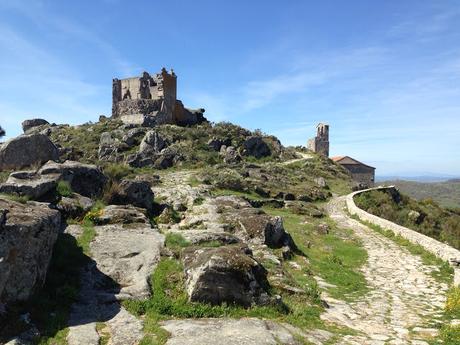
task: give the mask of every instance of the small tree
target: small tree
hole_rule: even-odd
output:
[[[2,137],[6,134],[2,127],[0,125],[0,139]]]

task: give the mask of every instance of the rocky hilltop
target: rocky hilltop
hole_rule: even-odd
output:
[[[169,344],[379,344],[390,339],[388,332],[405,344],[410,332],[398,334],[393,327],[377,328],[378,319],[366,317],[358,306],[369,302],[368,292],[374,285],[376,270],[366,264],[367,249],[372,257],[371,264],[379,265],[384,259],[373,260],[373,240],[367,235],[361,238],[349,230],[347,221],[334,221],[327,215],[343,212],[334,199],[352,190],[352,181],[344,169],[331,160],[300,147],[284,147],[276,137],[228,123],[211,124],[202,117],[198,122],[181,126],[172,124],[128,123],[117,118],[101,117],[98,122],[76,126],[51,124],[41,118],[23,122],[24,134],[0,145],[0,344]],[[421,272],[416,276],[422,291],[431,295],[446,290],[446,279],[438,281]],[[412,254],[401,254],[412,266],[398,272],[392,281],[395,285],[403,275],[423,266]],[[420,303],[406,313],[419,315],[427,305]],[[420,318],[414,316],[404,330],[417,325],[425,326]],[[425,315],[434,315],[444,300],[434,297],[437,305]],[[370,311],[383,318],[382,312],[374,311],[383,303],[370,305]],[[405,317],[395,309],[394,319],[404,323]],[[426,332],[423,327],[420,335],[410,336],[423,342]],[[392,298],[400,298],[400,290],[395,289]]]

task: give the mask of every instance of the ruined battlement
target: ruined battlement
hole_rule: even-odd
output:
[[[163,124],[171,124],[188,125],[205,121],[203,114],[204,110],[195,111],[185,108],[180,100],[177,99],[177,77],[172,68],[169,73],[164,67],[160,72],[152,75],[147,72],[143,72],[142,76],[122,79],[113,78],[112,89],[113,94],[112,105],[112,117],[121,119],[125,124],[140,124],[152,126]]]

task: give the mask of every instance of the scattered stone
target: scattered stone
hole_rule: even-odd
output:
[[[319,187],[324,188],[327,186],[326,180],[322,177],[318,177],[314,179],[315,182]]]
[[[168,144],[166,140],[160,136],[160,134],[155,130],[150,130],[145,136],[142,141],[139,148],[139,153],[145,156],[159,154],[162,150],[168,146]]]
[[[135,207],[130,205],[109,205],[99,212],[101,214],[95,215],[93,220],[96,224],[100,225],[113,224],[132,224],[139,223],[148,224],[149,221],[145,214],[145,210],[140,208]]]
[[[274,208],[282,208],[285,206],[285,202],[281,200],[273,199],[264,199],[260,200],[248,199],[247,200],[252,207],[259,208],[266,206]]]
[[[216,138],[211,138],[207,143],[208,147],[215,151],[220,151],[220,147],[221,148],[223,144],[224,145],[222,141],[221,140]]]
[[[274,217],[270,216],[258,209],[251,207],[249,203],[240,198],[230,196],[228,197],[219,197],[215,199],[217,204],[221,211],[221,215],[224,221],[231,225],[231,232],[242,239],[250,243],[265,244],[270,247],[275,248],[280,248],[286,245],[296,251],[296,247],[290,235],[284,229],[281,217]]]
[[[120,141],[114,138],[113,138],[110,132],[105,132],[101,134],[98,152],[98,158],[103,161],[116,162],[119,158],[119,154],[118,156]]]
[[[129,130],[123,135],[122,140],[128,147],[132,147],[139,144],[143,137],[145,136],[146,130],[145,128],[134,128]]]
[[[223,145],[227,146],[231,146],[231,139],[227,138],[225,139],[221,139],[214,137],[207,142],[208,147],[215,151],[218,151],[218,153]]]
[[[60,179],[68,182],[74,192],[87,197],[95,197],[101,194],[107,181],[107,178],[97,166],[71,161],[66,161],[63,163],[57,163],[49,161],[37,172],[42,176],[55,175]]]
[[[65,218],[79,218],[85,215],[89,211],[90,211],[94,204],[94,201],[91,199],[75,193],[70,197],[62,197],[56,206],[57,208]]]
[[[270,148],[263,138],[259,136],[252,136],[248,138],[247,138],[243,144],[244,149],[246,154],[258,158],[266,157],[271,155],[271,151]]]
[[[408,214],[409,221],[410,219],[413,223],[417,224],[421,223],[421,220],[422,222],[424,217],[423,217],[420,212],[414,210],[410,210]]]
[[[412,331],[417,334],[421,336],[432,338],[433,338],[437,337],[439,333],[439,329],[431,328],[414,327]]]
[[[318,218],[324,217],[324,213],[314,205],[311,203],[309,203],[301,201],[291,201],[285,203],[285,208],[290,209],[293,213],[301,215],[307,215],[311,217]]]
[[[0,197],[0,301],[7,304],[18,301],[25,301],[43,285],[51,257],[53,247],[61,227],[61,217],[58,211],[50,209],[46,204],[31,202],[24,204],[17,203]]]
[[[179,234],[183,237],[192,245],[199,245],[205,243],[213,242],[217,242],[222,245],[233,244],[241,242],[239,238],[229,233],[223,232],[218,232],[201,229],[197,230],[194,229],[190,230],[180,230],[172,231],[170,232]]]
[[[316,228],[316,232],[322,235],[324,235],[329,234],[330,228],[328,224],[324,223],[319,223]]]
[[[6,142],[0,146],[0,170],[16,170],[24,167],[41,164],[50,160],[58,160],[59,156],[57,148],[46,135],[40,134],[23,134]]]
[[[6,182],[0,185],[0,193],[11,194],[22,196],[28,196],[30,199],[42,201],[54,199],[54,197],[58,179],[54,176],[42,176],[33,171],[20,171],[11,173]]]
[[[222,145],[220,150],[220,154],[223,158],[224,162],[228,164],[232,164],[240,162],[242,160],[241,157],[237,151],[235,147]]]
[[[213,248],[199,248],[193,247],[185,249],[182,254],[186,275],[186,286],[187,292],[191,301],[197,301],[214,304],[218,304],[227,303],[232,304],[236,303],[245,306],[249,306],[254,303],[261,304],[265,304],[269,298],[267,292],[268,283],[266,278],[267,272],[257,261],[253,259],[251,251],[244,245],[237,244]]]
[[[267,198],[270,196],[270,192],[265,190],[261,187],[260,186],[256,186],[254,189],[255,192],[261,196]]]
[[[38,119],[32,119],[26,120],[22,122],[22,127],[25,134],[29,129],[40,126],[49,124],[49,122],[43,119],[36,118]]]
[[[291,193],[286,193],[284,196],[284,200],[288,201],[292,201],[295,200],[295,195]]]
[[[124,180],[117,186],[115,194],[113,194],[108,202],[111,204],[120,205],[127,205],[129,204],[138,207],[145,208],[150,214],[153,210],[154,202],[153,204],[154,195],[148,182],[144,181]]]

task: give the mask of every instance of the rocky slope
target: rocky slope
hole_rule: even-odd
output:
[[[351,181],[342,168],[329,160],[307,152],[304,148],[286,148],[274,137],[226,123],[216,124],[205,123],[189,127],[166,125],[154,127],[128,126],[102,117],[100,122],[80,126],[56,125],[41,121],[29,121],[23,125],[27,134],[3,144],[0,149],[0,161],[3,165],[0,204],[0,236],[11,239],[2,242],[0,271],[9,273],[0,277],[0,342],[12,344],[240,344],[378,344],[391,340],[395,344],[411,343],[416,339],[422,345],[426,335],[412,336],[411,327],[425,327],[431,318],[440,316],[442,303],[447,285],[426,277],[434,267],[425,265],[411,253],[402,253],[406,267],[390,275],[385,250],[390,243],[376,244],[371,236],[355,224],[338,217],[339,207],[324,207],[333,196],[351,191]],[[387,304],[391,305],[392,323],[386,322],[386,310],[369,319],[362,310],[367,303],[372,312]],[[41,144],[32,148],[38,136],[46,148],[52,148],[49,156],[35,155]],[[404,280],[407,272],[418,285],[414,297]],[[21,156],[14,157],[9,152],[21,141]],[[438,302],[432,306],[418,300],[428,297]],[[406,312],[404,308],[411,300],[415,304]],[[381,321],[379,331],[368,331]],[[380,281],[387,283],[386,289],[380,289]],[[411,322],[402,322],[408,314]],[[24,252],[14,250],[19,245]]]

